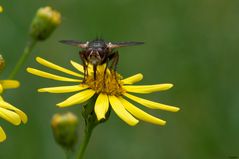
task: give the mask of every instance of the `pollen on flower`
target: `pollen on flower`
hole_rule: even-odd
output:
[[[85,84],[86,84],[97,93],[101,93],[109,95],[120,96],[127,91],[122,87],[123,85],[122,80],[121,82],[122,76],[116,72],[107,70],[104,74],[105,66],[101,66],[103,67],[98,67],[96,74],[96,79],[94,79],[94,77],[93,72],[90,72],[88,76],[87,76],[85,80]]]

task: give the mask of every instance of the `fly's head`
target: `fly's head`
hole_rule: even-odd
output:
[[[84,55],[86,59],[86,61],[87,61],[93,65],[99,65],[103,63],[104,63],[105,59],[107,56],[109,52],[109,50],[106,43],[102,40],[94,40],[92,41],[87,43],[87,46],[83,51],[85,55]]]

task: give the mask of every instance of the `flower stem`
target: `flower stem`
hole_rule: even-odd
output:
[[[71,150],[67,150],[65,151],[66,157],[66,159],[73,159],[73,151]]]
[[[97,97],[95,94],[87,104],[83,106],[82,113],[82,115],[85,121],[84,135],[82,143],[80,143],[80,146],[76,154],[77,155],[77,159],[83,159],[84,155],[85,152],[91,137],[93,129],[100,123],[97,119],[97,118],[94,112],[94,108],[95,102],[97,98]]]
[[[86,125],[85,128],[84,136],[83,141],[80,145],[80,148],[78,152],[77,153],[77,159],[83,159],[84,154],[90,140],[90,138],[92,134],[93,128],[94,130],[94,125],[92,124],[88,124],[90,125]]]
[[[31,39],[27,44],[25,48],[24,49],[23,53],[19,59],[13,70],[9,76],[9,79],[13,79],[16,75],[19,70],[25,62],[30,54],[35,45],[37,41],[33,39]]]

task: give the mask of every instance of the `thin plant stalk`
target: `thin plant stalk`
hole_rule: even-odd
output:
[[[77,149],[76,156],[77,159],[83,159],[85,152],[91,137],[93,129],[100,123],[97,119],[97,118],[94,112],[94,106],[97,98],[96,94],[84,107],[83,105],[82,113],[84,120],[85,118],[85,123],[84,134],[83,141],[78,145],[81,146]]]
[[[67,150],[65,151],[66,157],[66,159],[73,159],[74,155],[73,151],[71,150]]]
[[[16,75],[25,62],[29,56],[31,52],[36,44],[37,41],[33,39],[31,39],[27,44],[25,48],[24,49],[23,53],[19,59],[13,70],[9,76],[9,79],[13,79]]]
[[[91,137],[92,133],[93,130],[95,125],[91,124],[90,124],[85,127],[85,131],[84,131],[85,133],[83,138],[83,142],[80,144],[80,148],[78,150],[77,155],[77,159],[83,159],[85,152]]]

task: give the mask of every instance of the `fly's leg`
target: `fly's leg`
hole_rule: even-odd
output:
[[[106,72],[108,67],[109,62],[109,58],[107,58],[106,61],[106,65],[104,70],[103,81],[103,87],[105,88],[106,83],[104,82],[106,82],[105,77],[107,74]]]
[[[93,69],[94,81],[94,85],[96,86],[97,72],[97,65],[93,65]]]
[[[116,74],[117,65],[119,60],[119,55],[117,51],[115,52],[114,52],[110,58],[110,59],[112,62],[110,66],[110,68],[112,71],[113,69],[115,76]]]
[[[113,74],[114,77],[117,82],[117,76],[116,72],[117,66],[119,59],[119,54],[116,50],[116,52],[112,52],[114,53],[110,55],[112,56],[109,57],[112,62],[111,61],[110,69]]]
[[[96,77],[97,65],[93,65],[93,70],[94,76],[94,80],[96,80]]]
[[[87,65],[85,59],[86,59],[84,55],[84,52],[80,52],[79,55],[80,53],[80,57],[82,61],[83,65],[84,73],[84,77],[82,83],[85,83],[86,77],[88,77],[88,63]]]
[[[104,77],[105,77],[108,66],[109,62],[109,58],[107,58],[106,61],[106,65],[104,71]]]

